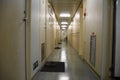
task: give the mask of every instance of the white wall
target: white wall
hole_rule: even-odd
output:
[[[50,2],[49,4],[46,0],[46,20],[45,24],[46,22],[45,36],[46,50],[46,57],[45,55],[46,59],[53,51],[56,45],[56,43],[57,45],[60,40],[60,27],[59,27],[56,19],[55,16],[54,12],[50,4]]]
[[[103,49],[102,43],[103,35],[102,37],[103,29],[103,0],[86,0],[86,15],[85,20],[86,24],[84,25],[86,25],[85,40],[85,49],[86,53],[85,54],[85,59],[86,59],[88,63],[90,63],[89,58],[90,60],[90,36],[92,33],[93,32],[95,33],[96,37],[96,62],[95,67],[92,68],[100,75],[101,75],[101,70],[102,60],[101,62],[102,56],[102,47]]]
[[[54,41],[54,18],[52,13],[49,13],[54,11],[52,10],[49,3],[45,6],[47,7],[46,14],[47,18],[46,16],[46,57],[47,57],[51,54],[54,49],[53,47],[55,46],[52,44],[54,44],[53,39]]]
[[[44,61],[42,63],[41,61],[44,60],[45,58],[45,46],[46,46],[45,43],[45,34],[46,24],[45,19],[46,21],[46,1],[45,0],[41,0],[40,5],[40,26],[39,24],[40,28],[40,48],[41,51],[40,52],[41,54],[40,64],[41,63],[40,66],[41,64],[40,68],[41,67]],[[43,50],[41,50],[42,49],[43,49],[44,47],[44,49],[44,53],[42,52]],[[44,58],[44,59],[43,59],[43,58]]]
[[[47,13],[47,20],[46,33],[46,57],[47,57],[52,53],[53,49],[53,25],[52,22],[53,24],[53,19],[52,16],[49,15],[49,13]],[[50,21],[51,19],[52,21]]]
[[[41,0],[40,9],[40,44],[43,43],[45,43],[45,26],[46,28],[45,24],[46,14],[45,10],[46,12],[45,8],[46,9],[45,5],[46,7],[46,1],[45,0]]]
[[[75,16],[73,20],[74,24],[70,26],[72,26],[73,27],[69,27],[68,32],[68,37],[69,41],[75,49],[76,45],[77,46],[79,40],[79,51],[80,55],[83,55],[83,57],[85,60],[91,67],[97,73],[101,79],[102,80],[109,80],[105,78],[109,78],[109,71],[110,66],[108,66],[110,61],[110,53],[111,37],[111,20],[111,9],[110,11],[111,5],[111,1],[109,0],[83,0],[83,7],[80,7]],[[90,59],[90,38],[93,32],[95,33],[96,37],[96,49],[95,62],[95,66],[91,64]],[[81,15],[79,19],[76,18],[77,14]],[[75,32],[79,32],[79,35],[73,35],[73,33],[77,33]],[[84,16],[84,13],[86,13],[86,16]],[[77,43],[77,44],[74,43],[78,42]],[[80,21],[80,26],[79,24]],[[79,38],[78,40],[76,39]],[[107,60],[108,58],[109,60]],[[107,72],[108,74],[106,74]],[[76,37],[78,38],[75,38]]]
[[[40,0],[32,0],[31,5],[31,76],[32,78],[34,74],[38,71],[39,67],[37,67],[34,71],[33,69],[33,65],[38,59],[38,62],[41,58],[40,49]]]
[[[0,80],[25,80],[25,25],[23,21],[24,16],[25,4],[25,0],[0,0],[0,11],[1,9],[0,14]]]
[[[84,47],[83,42],[84,44],[83,40],[84,36],[83,38],[83,31],[84,33],[83,28],[83,10],[82,6],[80,6],[75,15],[73,19],[73,21],[69,27],[68,30],[68,36],[67,34],[70,43],[74,49],[78,52],[81,57],[83,56],[83,45]]]
[[[82,38],[80,34],[83,32],[80,32],[80,27],[83,27],[81,26],[80,25],[80,17],[81,19],[80,14],[79,8],[75,15],[73,21],[73,25],[72,29],[73,27],[72,32],[72,41],[73,47],[77,50],[75,51],[79,52],[80,46],[79,47],[80,42],[80,38],[81,40]]]
[[[72,42],[72,25],[70,25],[67,31],[67,35],[69,44],[73,43]]]

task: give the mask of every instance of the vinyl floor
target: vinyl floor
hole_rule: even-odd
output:
[[[95,73],[93,73],[87,64],[81,59],[80,58],[77,52],[69,45],[68,45],[64,42],[61,43],[63,44],[59,44],[59,47],[61,47],[61,49],[55,49],[55,50],[52,55],[48,58],[48,61],[56,61],[65,62],[65,72],[40,72],[40,71],[34,76],[33,80],[99,80],[97,76],[96,77]]]

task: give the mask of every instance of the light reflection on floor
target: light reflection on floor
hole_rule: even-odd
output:
[[[67,61],[68,60],[67,57],[67,52],[65,46],[66,45],[63,41],[62,46],[60,57],[60,61],[63,62],[65,62],[65,70],[68,66]]]
[[[65,50],[62,50],[61,55],[60,61],[65,62],[66,62],[67,59],[66,52]]]
[[[64,75],[60,75],[58,80],[69,80],[69,76]]]

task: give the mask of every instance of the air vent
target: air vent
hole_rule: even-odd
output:
[[[38,59],[33,65],[33,70],[35,70],[38,66]]]

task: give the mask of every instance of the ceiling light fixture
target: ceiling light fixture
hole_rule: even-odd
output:
[[[60,26],[63,28],[64,28],[68,27],[65,25]]]
[[[61,24],[68,24],[68,22],[61,22]]]
[[[68,13],[62,13],[61,12],[60,17],[69,17],[72,16]]]
[[[67,28],[62,28],[62,30],[65,30]]]

